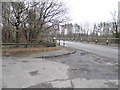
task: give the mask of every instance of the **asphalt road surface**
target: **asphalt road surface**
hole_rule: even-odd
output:
[[[70,42],[66,41],[66,46],[75,48],[77,49],[75,53],[74,54],[59,56],[61,57],[45,58],[46,59],[38,58],[34,58],[39,54],[34,54],[29,56],[19,57],[2,57],[2,87],[5,88],[117,88],[118,86],[118,68],[117,61],[113,59],[110,60],[110,59],[99,58],[97,55],[102,55],[106,57],[109,57],[109,55],[104,55],[106,50],[104,49],[110,50],[113,52],[113,56],[117,49],[116,47],[104,46],[100,45],[88,44],[82,43]],[[101,47],[105,51],[100,53],[104,53],[103,55],[99,54],[101,50]],[[97,54],[94,57],[94,54],[87,53],[84,51],[86,51]],[[99,53],[96,53],[98,49]],[[100,51],[99,49],[100,47]],[[93,48],[93,52],[92,50]]]
[[[111,59],[116,60],[118,60],[118,47],[113,46],[101,45],[96,44],[86,43],[75,42],[65,41],[65,46],[74,48],[78,50],[82,50],[88,52],[102,57]],[[61,46],[63,43],[63,41],[61,41]]]

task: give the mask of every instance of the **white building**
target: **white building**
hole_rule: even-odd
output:
[[[63,34],[65,34],[65,29],[66,31],[65,25],[61,25],[61,34],[65,35]]]
[[[78,25],[76,24],[75,23],[74,28],[76,30],[74,30],[76,34],[80,33],[80,30]]]
[[[72,23],[68,24],[65,25],[67,30],[67,34],[72,34],[73,32],[73,27]]]

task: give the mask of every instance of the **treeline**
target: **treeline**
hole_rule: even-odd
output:
[[[63,21],[67,20],[66,13],[67,13],[67,9],[64,4],[65,3],[60,2],[57,0],[42,0],[44,1],[36,2],[30,2],[26,1],[22,2],[3,2],[2,5],[2,25],[3,23],[2,30],[2,42],[5,43],[20,43],[37,42],[42,41],[44,34],[47,33],[48,33],[48,35],[51,30],[52,25],[51,22],[54,19],[59,19],[60,22],[65,22]]]
[[[112,21],[107,22],[103,22],[92,24],[91,24],[88,22],[87,22],[83,24],[79,24],[75,23],[76,24],[69,23],[61,26],[62,30],[61,28],[61,35],[64,35],[62,36],[67,35],[69,37],[73,36],[72,37],[76,36],[80,37],[81,36],[83,38],[82,36],[86,37],[87,39],[89,35],[90,36],[98,38],[100,37],[101,38],[120,38],[120,22],[119,24],[117,17],[115,21],[115,19]],[[67,30],[67,33],[64,31]]]

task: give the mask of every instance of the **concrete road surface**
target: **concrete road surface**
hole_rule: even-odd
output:
[[[63,79],[68,79],[67,70],[68,68],[69,70],[69,66],[59,63],[49,61],[42,59],[37,59],[29,57],[27,58],[23,58],[17,57],[19,58],[7,57],[3,57],[2,68],[2,88],[24,88],[31,87],[35,85],[39,86],[39,83],[47,82],[50,81],[48,82],[53,82],[60,79],[60,80]],[[47,88],[52,86],[51,85],[51,84],[48,83]]]
[[[13,56],[7,57],[2,57],[2,87],[5,88],[117,88],[118,86],[118,69],[117,65],[109,60],[109,61],[96,57],[95,57],[90,54],[83,51],[77,50],[75,50],[77,51],[73,54],[58,57],[48,58],[40,59],[42,58],[34,58],[38,55],[39,57],[39,54],[29,55],[31,56],[17,57],[11,57]],[[68,42],[67,45],[70,45]],[[75,44],[76,46],[78,45],[76,44]]]
[[[107,58],[113,59],[114,60],[118,60],[118,47],[113,46],[101,45],[96,44],[86,43],[75,42],[65,41],[65,46],[70,47],[81,50],[92,53],[93,54]],[[62,46],[63,42],[63,41],[60,42]]]

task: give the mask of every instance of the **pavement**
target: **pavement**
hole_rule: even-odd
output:
[[[2,57],[2,88],[25,88],[32,87],[36,85],[38,85],[44,82],[52,82],[52,85],[55,86],[56,84],[55,82],[62,79],[63,80],[69,79],[68,78],[67,71],[69,68],[69,66],[60,63],[48,61],[41,58],[48,58],[61,56],[70,54],[74,53],[74,51],[73,49],[63,48],[62,49],[53,51],[44,52],[27,56],[21,57],[16,56],[8,57]],[[47,88],[52,87],[48,83]],[[41,86],[44,87],[46,87],[46,84],[45,84]]]
[[[45,82],[52,81],[59,79],[68,79],[67,72],[67,68],[68,70],[69,66],[61,64],[62,63],[59,63],[48,61],[41,59],[33,59],[35,60],[28,58],[30,59],[25,58],[27,59],[16,59],[16,61],[11,59],[12,60],[8,59],[3,59],[4,61],[3,60],[2,75],[3,84],[2,87],[5,88],[25,88],[30,87],[37,84]]]
[[[67,48],[63,48],[59,50],[58,50],[40,53],[22,57],[2,57],[2,88],[116,88],[118,84],[118,81],[115,79],[111,80],[107,79],[108,80],[102,79],[96,79],[98,78],[92,79],[88,79],[80,76],[83,75],[83,69],[82,65],[81,65],[76,64],[79,62],[79,63],[84,64],[86,65],[86,67],[84,67],[85,75],[84,73],[84,77],[86,74],[89,75],[89,72],[91,72],[91,71],[87,71],[87,73],[86,72],[87,66],[88,66],[87,63],[88,60],[89,62],[90,70],[95,69],[95,71],[98,65],[97,63],[97,65],[88,59],[91,59],[91,55],[85,57],[89,58],[85,60],[80,61],[82,56],[80,54],[77,56],[75,56],[79,58],[77,59],[75,59],[74,56],[75,50],[73,49]],[[76,73],[69,74],[72,73],[68,71],[74,70],[71,72],[78,70],[75,68],[81,68],[82,69],[78,75],[81,77],[76,77],[75,75],[71,75]],[[61,62],[61,60],[60,58],[63,58],[65,63],[66,62],[71,63],[72,65],[72,66],[76,66],[77,65],[77,67],[74,67],[72,67],[68,64]],[[105,69],[103,66],[99,69],[102,71],[102,67]],[[73,63],[73,61],[74,59],[79,61],[77,62],[75,60]],[[93,68],[94,64],[97,66]],[[110,67],[113,69],[110,65],[109,68],[111,71]],[[82,55],[85,53],[81,53]],[[60,61],[56,61],[59,59]],[[90,63],[92,62],[92,66]],[[68,59],[68,60],[66,59],[67,57]],[[74,64],[75,62],[75,65],[73,65]],[[73,53],[73,57],[72,55]],[[78,67],[80,66],[82,67]],[[65,56],[66,55],[68,56]],[[81,57],[78,57],[79,56]],[[52,60],[49,60],[50,59]],[[115,69],[116,71],[116,68]],[[115,71],[114,72],[115,74]],[[93,76],[93,73],[92,74]]]

